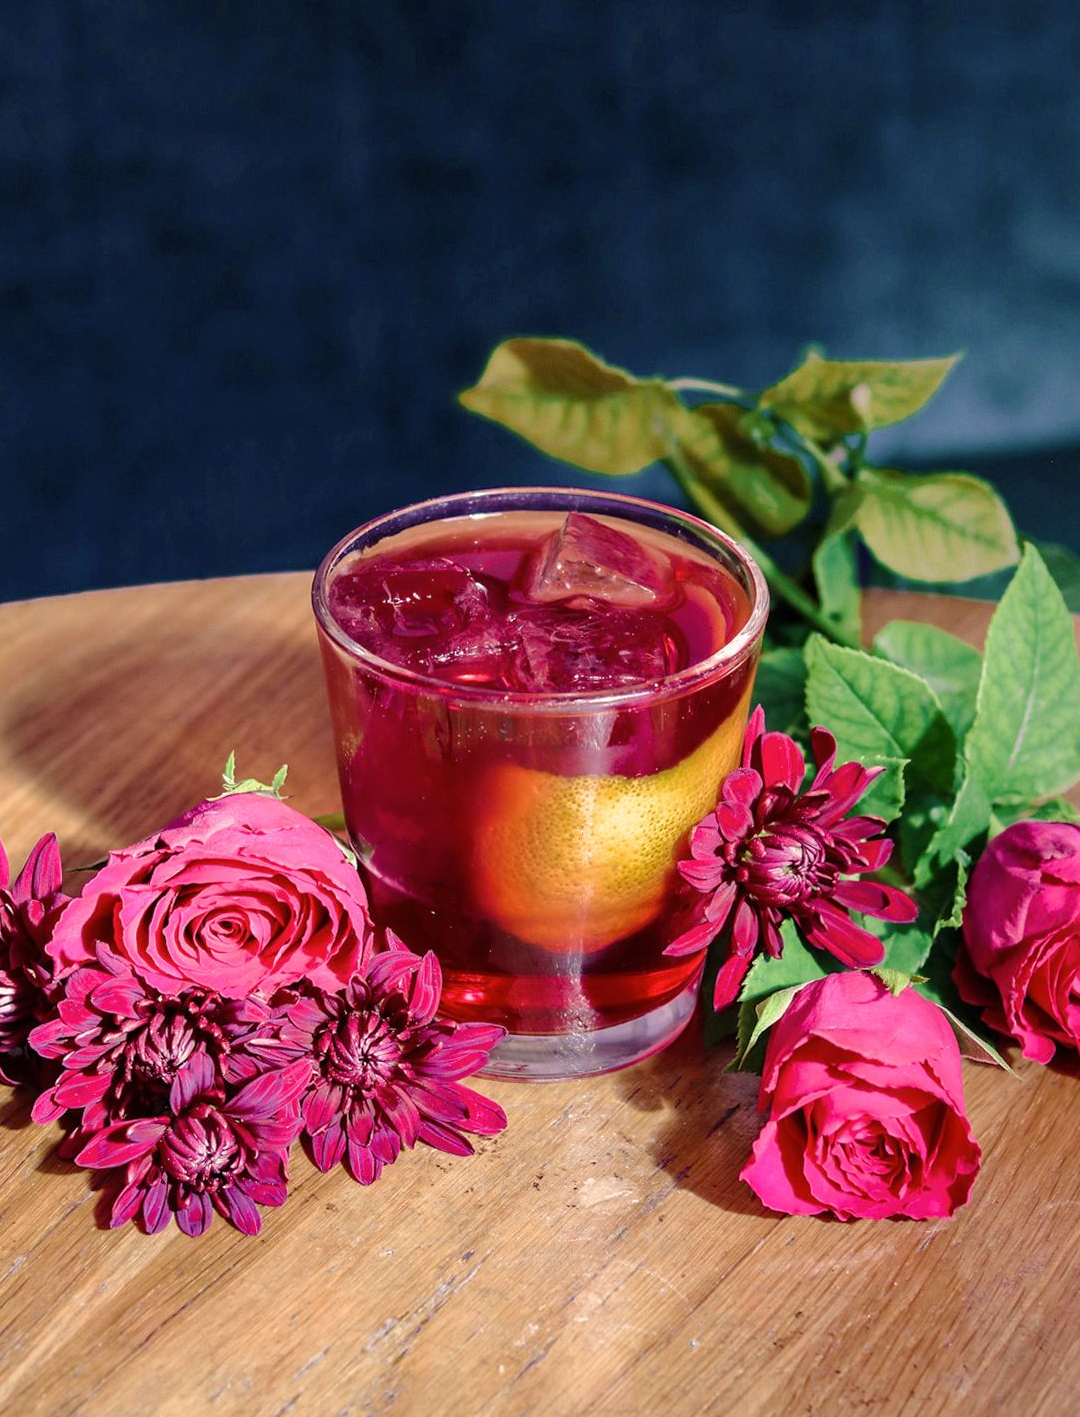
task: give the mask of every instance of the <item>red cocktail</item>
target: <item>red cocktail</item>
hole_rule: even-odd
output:
[[[690,827],[714,805],[719,781],[737,761],[768,598],[759,572],[735,544],[696,519],[638,499],[588,492],[532,489],[452,496],[384,517],[346,538],[323,562],[313,590],[335,730],[346,823],[363,865],[376,915],[415,949],[434,948],[444,969],[444,1008],[456,1017],[502,1022],[511,1034],[495,1055],[493,1070],[520,1076],[557,1077],[606,1070],[643,1057],[677,1036],[693,1009],[701,962],[665,959],[663,949],[678,932],[683,899],[675,866]]]

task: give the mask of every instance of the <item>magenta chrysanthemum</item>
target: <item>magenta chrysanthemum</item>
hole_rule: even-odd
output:
[[[463,1156],[474,1150],[465,1133],[492,1135],[507,1126],[502,1108],[457,1081],[483,1067],[493,1046],[506,1034],[502,1026],[473,1023],[458,1024],[434,1018],[441,991],[441,971],[433,953],[418,958],[388,930],[386,950],[372,957],[342,991],[331,993],[308,985],[287,1008],[279,1042],[286,1055],[314,1058],[314,1082],[303,1104],[304,1125],[316,1165],[325,1172],[343,1160],[354,1179],[368,1185],[405,1149],[420,1142]]]
[[[0,1082],[14,1085],[27,1077],[27,1040],[32,1027],[47,1015],[47,994],[52,975],[52,962],[44,949],[54,921],[67,900],[61,893],[61,862],[55,835],[47,834],[35,846],[16,880],[11,885],[8,859],[0,843]]]
[[[849,878],[881,869],[891,856],[892,842],[881,835],[886,824],[879,817],[846,815],[884,769],[851,762],[835,768],[836,740],[820,726],[810,733],[817,774],[803,791],[806,764],[802,753],[790,736],[765,730],[765,714],[759,705],[748,722],[741,765],[724,779],[717,807],[694,828],[690,840],[691,859],[678,863],[681,876],[705,899],[695,903],[695,922],[667,947],[666,954],[680,956],[700,951],[725,929],[728,954],[717,975],[713,1004],[718,1010],[733,1001],[757,949],[778,957],[782,952],[781,921],[790,917],[810,944],[828,951],[850,968],[866,968],[882,962],[882,942],[850,919],[850,911],[898,922],[911,922],[917,914],[916,903],[899,888]]]
[[[261,1229],[260,1205],[279,1206],[286,1200],[288,1150],[301,1127],[299,1100],[310,1080],[310,1061],[302,1059],[288,1067],[258,1076],[226,1101],[214,1087],[196,1091],[180,1114],[120,1121],[95,1134],[77,1154],[77,1164],[94,1170],[120,1170],[120,1185],[112,1201],[109,1223],[112,1228],[138,1217],[149,1234],[161,1231],[173,1217],[183,1233],[196,1237],[209,1227],[215,1210],[244,1233],[255,1234]]]
[[[178,996],[163,996],[137,978],[120,958],[99,945],[97,965],[79,968],[66,978],[56,1017],[32,1030],[29,1044],[40,1056],[61,1062],[59,1079],[37,1097],[32,1114],[36,1122],[47,1123],[69,1110],[80,1110],[83,1133],[90,1133],[119,1120],[182,1111],[197,1093],[225,1081],[245,1081],[259,1071],[233,1055],[246,1032],[246,1004],[224,1000],[206,988],[190,988]]]

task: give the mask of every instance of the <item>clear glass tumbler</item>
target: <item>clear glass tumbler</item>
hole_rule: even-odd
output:
[[[323,560],[312,587],[335,736],[345,819],[363,869],[377,922],[392,927],[413,950],[435,950],[444,972],[443,1010],[452,1017],[502,1023],[509,1031],[486,1071],[503,1076],[554,1080],[610,1070],[640,1060],[674,1040],[693,1013],[702,960],[664,957],[688,902],[675,867],[691,826],[713,807],[721,778],[737,763],[769,600],[761,571],[735,542],[695,517],[638,498],[582,490],[530,488],[444,496],[382,517],[347,535]],[[356,625],[431,630],[415,609],[437,603],[447,576],[469,576],[465,593],[453,582],[449,672],[442,640],[410,640],[405,664],[377,652],[384,645]],[[627,535],[662,572],[626,570]],[[657,670],[676,639],[684,666]],[[506,602],[496,625],[488,604],[506,584]],[[430,642],[444,657],[416,656]],[[370,575],[371,563],[396,570]]]

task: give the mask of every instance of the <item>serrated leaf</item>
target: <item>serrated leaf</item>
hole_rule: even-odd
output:
[[[801,986],[844,968],[831,954],[810,950],[803,942],[792,920],[786,918],[781,925],[783,948],[781,956],[758,955],[744,979],[739,995],[736,1052],[726,1071],[760,1071],[763,1050],[759,1034],[755,1042],[750,1042],[758,1021],[758,1010],[770,996],[789,990],[793,993]]]
[[[856,545],[854,535],[849,532],[835,532],[825,536],[815,549],[812,558],[812,568],[819,601],[823,613],[842,635],[849,639],[858,641],[861,629],[861,595],[858,573]]]
[[[759,404],[774,411],[805,436],[828,444],[848,435],[870,431],[899,422],[914,413],[932,397],[959,356],[903,362],[828,360],[812,350],[798,368],[760,395]]]
[[[229,755],[223,773],[221,793],[207,799],[213,801],[231,795],[254,793],[281,799],[281,789],[285,784],[288,768],[284,763],[275,772],[272,782],[268,784],[253,778],[237,780],[235,775],[236,755],[234,749]]]
[[[777,648],[764,652],[759,661],[753,691],[754,701],[764,707],[768,729],[806,738],[805,702],[806,664],[802,651],[792,648]]]
[[[1056,796],[1043,801],[1034,803],[1000,805],[992,812],[990,827],[991,837],[1019,821],[1061,822],[1080,825],[1080,808],[1067,798]]]
[[[827,643],[821,636],[813,636],[807,646],[807,711],[811,722],[826,725],[837,739],[839,758],[853,758],[868,765],[910,761],[907,774],[913,783],[946,792],[951,790],[956,758],[955,737],[930,686],[918,676],[879,657]],[[866,810],[881,812],[887,773],[864,799]]]
[[[794,985],[770,994],[754,1004],[748,1003],[740,1006],[739,1037],[738,1047],[729,1069],[733,1071],[746,1070],[746,1065],[753,1050],[766,1031],[781,1018],[803,985]],[[748,1016],[744,1025],[744,1010]]]
[[[859,486],[863,493],[856,516],[859,531],[874,557],[889,569],[908,578],[926,582],[959,582],[996,572],[1015,563],[1020,556],[1016,535],[1006,506],[990,484],[968,473],[954,472],[909,475],[900,471],[864,468],[859,472]]]
[[[688,410],[661,379],[637,379],[626,371],[607,364],[577,342],[561,339],[517,338],[505,341],[494,349],[478,383],[458,396],[464,407],[505,426],[549,455],[596,473],[615,475],[633,474],[667,455],[674,422]]]
[[[990,825],[992,809],[1026,804],[1069,787],[1080,774],[1080,667],[1073,621],[1037,550],[1028,543],[1018,569],[992,617],[984,651],[975,718],[965,740],[961,785],[945,822],[935,834],[915,872],[916,885],[924,885],[941,862],[949,862],[961,848],[969,849]]]
[[[991,814],[991,801],[977,779],[972,777],[965,766],[962,782],[944,820],[936,831],[914,868],[914,883],[920,890],[931,881],[936,872],[954,863],[963,849],[973,856],[978,854],[974,848],[977,840],[987,829]]]
[[[807,470],[799,458],[753,441],[744,431],[745,410],[734,404],[702,404],[691,410],[683,408],[672,423],[684,458],[696,476],[720,498],[739,520],[748,522],[753,529],[772,537],[783,535],[801,522],[811,507],[812,487]]]
[[[946,819],[952,804],[939,793],[920,789],[906,796],[897,835],[902,860],[911,879],[916,879],[916,866],[923,856],[929,844]]]
[[[912,976],[908,973],[884,966],[879,966],[868,971],[875,977],[895,996],[899,995],[912,985]]]
[[[1080,559],[1071,550],[1059,544],[1037,541],[1033,542],[1043,559],[1047,569],[1061,592],[1064,602],[1071,613],[1080,613]]]
[[[919,993],[942,1010],[953,1029],[962,1053],[974,1061],[991,1062],[1016,1077],[1017,1075],[988,1036],[977,1011],[962,1000],[952,979],[951,972],[955,959],[955,952],[940,945],[931,953],[924,976],[914,986]]]
[[[969,776],[978,782],[991,803],[1021,802],[1063,791],[1080,777],[1080,665],[1073,621],[1036,548],[1027,545],[1020,566],[993,616],[987,636],[975,719],[964,746]]]
[[[782,923],[783,952],[777,959],[763,953],[755,959],[743,982],[739,997],[740,1003],[752,1002],[754,1006],[769,994],[793,985],[804,984],[844,968],[831,954],[810,949],[805,945],[792,921],[786,918]]]
[[[863,921],[864,926],[881,939],[885,952],[881,967],[911,976],[918,974],[929,955],[932,945],[931,935],[920,924],[900,925],[886,921],[877,921],[867,916]]]
[[[974,718],[976,698],[983,659],[978,651],[964,641],[935,626],[912,621],[894,620],[887,624],[874,640],[877,653],[926,680],[937,696],[943,712],[953,728],[958,740],[962,739]]]

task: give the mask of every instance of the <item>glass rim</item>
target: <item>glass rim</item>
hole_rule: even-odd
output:
[[[427,690],[443,700],[476,706],[558,712],[614,709],[669,700],[737,668],[752,653],[764,630],[770,606],[769,593],[763,573],[751,555],[735,539],[694,514],[650,499],[599,489],[534,485],[522,487],[501,487],[445,494],[387,512],[354,528],[331,547],[318,566],[312,583],[311,600],[318,625],[340,648],[382,678],[418,690]],[[497,505],[516,498],[525,501],[536,496],[563,500],[567,510],[575,510],[574,499],[615,503],[610,515],[618,515],[618,507],[642,509],[684,526],[735,559],[748,578],[751,603],[748,619],[732,638],[711,655],[661,679],[649,680],[612,690],[532,692],[453,683],[388,661],[351,637],[330,613],[326,593],[329,574],[362,537],[374,545],[404,517],[411,517],[408,527],[439,519],[426,514],[439,510],[445,519],[456,514],[482,516],[514,507]],[[470,512],[455,511],[472,503]],[[473,504],[492,503],[491,510]],[[559,510],[558,506],[534,510]]]

